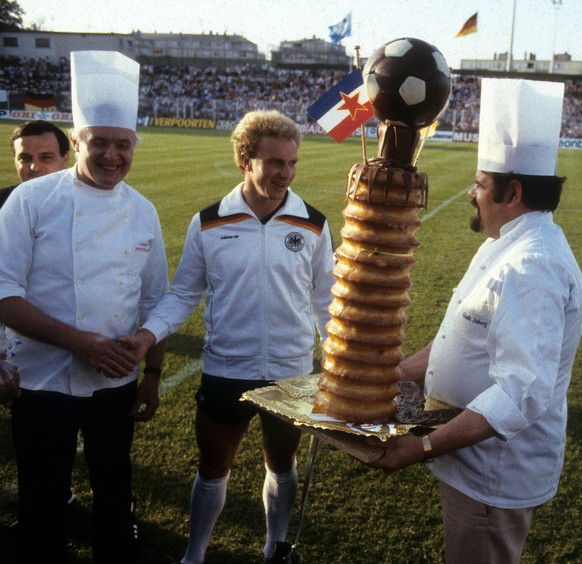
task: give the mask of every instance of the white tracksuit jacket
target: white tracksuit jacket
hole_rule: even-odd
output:
[[[244,201],[241,184],[221,200],[193,216],[186,237],[183,254],[169,291],[149,317],[144,327],[154,333],[158,341],[177,330],[206,294],[205,313],[206,332],[203,357],[205,373],[219,377],[271,380],[312,373],[312,354],[316,339],[315,326],[324,340],[326,336],[325,325],[329,319],[328,307],[332,299],[330,289],[333,283],[333,242],[326,218],[289,189],[285,203],[265,225],[259,220]]]

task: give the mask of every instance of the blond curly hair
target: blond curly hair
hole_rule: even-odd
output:
[[[301,140],[301,134],[296,124],[288,117],[276,110],[269,110],[265,111],[251,111],[242,118],[231,135],[231,140],[233,144],[235,164],[244,173],[245,166],[249,159],[255,158],[258,152],[260,142],[263,137],[283,138],[295,141],[298,148]]]

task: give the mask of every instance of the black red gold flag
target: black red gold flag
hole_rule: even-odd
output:
[[[473,15],[467,20],[459,31],[455,36],[456,38],[461,37],[477,32],[477,22],[478,12]]]
[[[57,109],[57,105],[55,97],[51,94],[26,93],[24,97],[25,109],[38,111],[39,110],[51,111]]]

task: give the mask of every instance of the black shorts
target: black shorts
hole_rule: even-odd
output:
[[[235,379],[213,376],[202,373],[201,385],[196,394],[196,400],[199,410],[216,422],[228,425],[241,425],[250,421],[258,412],[258,407],[247,401],[239,401],[244,392],[270,385],[272,381]]]

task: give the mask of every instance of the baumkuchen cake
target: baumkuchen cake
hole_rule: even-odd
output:
[[[341,420],[356,422],[376,422],[388,420],[397,410],[394,398],[398,395],[399,365],[402,359],[401,346],[405,337],[403,329],[407,319],[405,309],[410,303],[411,270],[414,262],[413,254],[418,244],[414,235],[420,224],[418,213],[426,205],[427,181],[425,174],[389,166],[381,159],[374,159],[364,165],[356,164],[348,175],[346,196],[348,203],[342,214],[346,223],[341,231],[342,243],[336,251],[338,261],[334,269],[336,282],[332,288],[333,301],[330,306],[331,321],[327,324],[328,337],[323,344],[324,359],[322,376],[318,383],[319,390],[314,399],[314,411],[326,413]]]
[[[417,172],[412,160],[423,128],[426,133],[446,106],[451,92],[450,70],[443,56],[434,46],[416,38],[401,38],[385,44],[369,57],[362,72],[364,83],[376,117],[380,122],[377,128],[379,145],[376,158],[353,166],[347,177],[347,205],[343,213],[345,223],[341,232],[342,244],[337,250],[337,263],[334,270],[336,282],[332,288],[333,300],[330,306],[331,319],[327,326],[328,337],[323,344],[323,371],[314,400],[314,410],[350,422],[385,422],[396,413],[395,397],[399,395],[400,363],[403,357],[401,347],[404,340],[405,311],[410,302],[411,270],[414,262],[413,254],[418,245],[415,234],[420,225],[419,211],[426,206],[428,183],[426,175]]]

